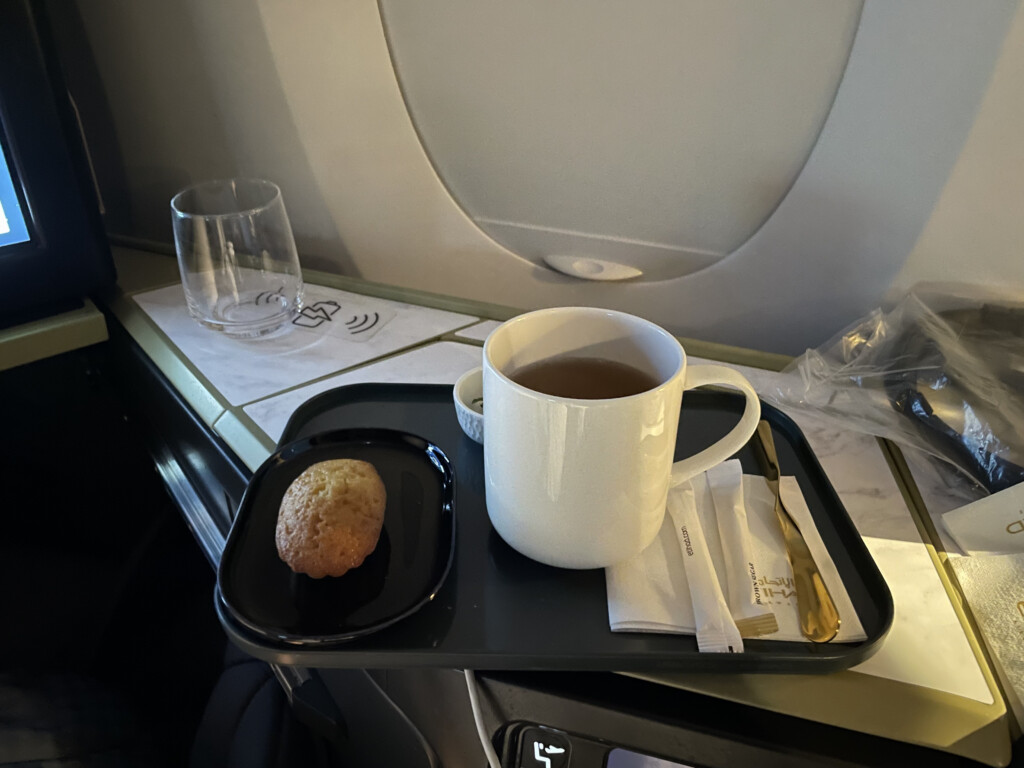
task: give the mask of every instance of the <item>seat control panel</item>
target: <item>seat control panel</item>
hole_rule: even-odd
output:
[[[519,736],[518,758],[514,768],[567,768],[571,765],[572,751],[572,741],[567,733],[553,729],[533,726],[529,726],[522,729]]]
[[[501,752],[503,768],[702,768],[699,766],[670,761],[590,737],[574,734],[539,724],[520,722],[511,724],[505,729]]]

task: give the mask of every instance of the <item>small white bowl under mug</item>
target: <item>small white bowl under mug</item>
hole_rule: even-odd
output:
[[[453,388],[453,398],[459,423],[465,434],[478,443],[483,444],[484,440],[484,426],[482,384],[482,367],[477,367],[463,374],[457,381]]]

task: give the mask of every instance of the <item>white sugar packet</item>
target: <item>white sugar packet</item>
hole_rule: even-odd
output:
[[[652,545],[635,557],[605,569],[611,631],[695,634],[696,625],[681,552],[670,516],[666,514],[666,521]],[[754,558],[761,571],[757,581],[763,600],[775,613],[779,626],[779,631],[757,638],[789,641],[806,641],[800,630],[794,582],[782,535],[774,510],[774,497],[762,476],[743,475],[744,504],[750,529]],[[822,542],[795,478],[782,477],[781,492],[788,509],[800,528],[840,614],[842,624],[835,642],[854,642],[866,639],[866,635],[835,567]],[[711,493],[702,474],[690,480],[708,548],[718,573],[725,573],[724,557]]]
[[[718,530],[722,542],[723,568],[719,572],[719,579],[724,581],[729,609],[742,637],[754,637],[778,632],[778,623],[771,608],[764,602],[758,580],[761,571],[753,554],[753,545],[743,497],[743,477],[740,461],[732,459],[707,470],[705,477],[712,496]]]
[[[725,599],[707,544],[691,483],[685,482],[670,489],[667,504],[668,517],[672,520],[676,537],[681,552],[693,609],[698,649],[702,652],[743,652],[743,645],[741,636]]]

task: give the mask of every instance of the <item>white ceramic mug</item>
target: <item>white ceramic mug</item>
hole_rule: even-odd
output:
[[[675,465],[677,475],[693,476],[728,458],[750,440],[760,417],[760,402],[748,381],[732,369],[708,364],[687,368],[686,354],[678,340],[659,326],[629,314],[597,308],[563,307],[527,313],[508,321],[490,334],[483,350],[484,447],[486,503],[491,522],[501,537],[521,554],[548,565],[580,569],[610,566],[642,551],[657,535],[664,517],[674,455],[683,391],[712,383],[737,388],[746,396],[746,407],[738,425],[713,445]],[[581,399],[549,395],[527,389],[510,378],[520,369],[544,360],[566,358],[596,358],[623,363],[651,375],[658,383],[654,388],[632,395],[609,399]]]

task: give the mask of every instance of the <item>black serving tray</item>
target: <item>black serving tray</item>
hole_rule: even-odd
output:
[[[231,639],[252,655],[271,662],[316,667],[377,668],[414,666],[459,667],[496,670],[687,671],[750,673],[822,673],[845,669],[864,660],[875,650],[892,623],[893,601],[883,578],[798,427],[780,411],[762,403],[762,417],[771,423],[783,474],[795,475],[823,540],[846,587],[868,639],[862,642],[818,644],[745,639],[743,654],[700,654],[694,636],[613,632],[609,630],[604,570],[573,571],[544,566],[521,555],[504,543],[489,523],[484,498],[482,447],[463,434],[456,419],[450,385],[360,384],[323,392],[295,411],[282,436],[282,444],[332,430],[365,427],[394,429],[414,433],[439,446],[455,468],[457,516],[455,557],[446,581],[434,599],[409,616],[371,635],[313,648],[273,641],[234,620],[218,595],[218,614]],[[744,398],[726,393],[690,391],[684,395],[676,458],[691,455],[725,434],[739,420]],[[746,447],[737,454],[746,473],[759,473],[755,455]],[[246,524],[239,516],[233,526]]]

